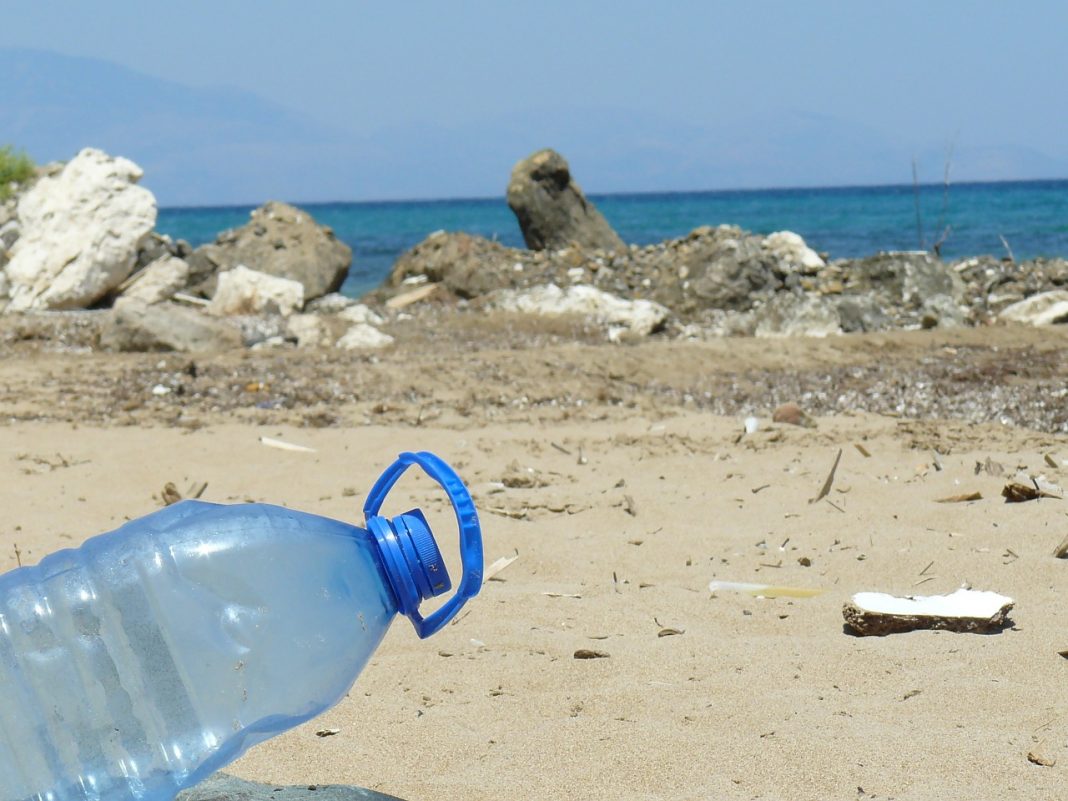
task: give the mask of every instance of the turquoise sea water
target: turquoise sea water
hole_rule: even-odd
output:
[[[802,235],[811,247],[834,258],[866,256],[881,250],[906,250],[921,247],[913,186],[897,186],[723,191],[590,196],[625,241],[642,245],[680,236],[701,225],[736,224],[757,234],[789,229]],[[940,185],[919,188],[923,246],[929,247],[948,225],[951,229],[942,247],[942,256],[950,258],[984,254],[1005,255],[1002,235],[1018,260],[1038,256],[1068,256],[1068,180],[950,185],[947,193]],[[379,285],[398,256],[436,230],[462,231],[496,239],[509,246],[523,246],[519,227],[503,198],[429,201],[300,204],[320,223],[331,226],[339,237],[354,249],[354,263],[343,291],[355,297]],[[197,245],[212,241],[220,231],[245,224],[253,207],[162,208],[157,230]]]

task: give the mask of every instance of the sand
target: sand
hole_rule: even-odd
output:
[[[1066,341],[1013,333],[1000,342],[954,342],[937,332],[797,344],[743,343],[692,347],[660,343],[617,347],[568,345],[467,355],[417,344],[360,364],[395,383],[329,405],[332,421],[316,426],[322,403],[246,409],[150,393],[158,377],[181,371],[178,357],[118,357],[9,350],[0,362],[0,570],[29,562],[160,507],[162,486],[207,482],[207,501],[263,500],[358,522],[365,490],[400,449],[430,449],[448,459],[470,484],[481,512],[487,561],[518,554],[452,626],[423,642],[399,619],[347,698],[327,714],[253,750],[229,770],[245,779],[288,784],[352,783],[413,801],[432,798],[1027,799],[1063,797],[1068,758],[1068,621],[1068,562],[1051,554],[1068,532],[1068,501],[1051,499],[1009,505],[999,493],[1017,469],[1066,483],[1068,437],[1014,426],[875,414],[861,403],[832,416],[817,414],[814,430],[770,423],[774,384],[749,386],[737,403],[762,417],[761,429],[742,438],[742,416],[717,414],[684,398],[686,363],[696,386],[739,366],[732,358],[774,371],[808,369],[814,382],[830,369],[818,354],[836,350],[835,365],[869,365],[891,350],[903,375],[929,368],[931,355],[975,347],[993,363],[1016,347],[1048,354]],[[952,591],[964,583],[1015,598],[1012,628],[986,635],[925,631],[861,639],[843,631],[842,606],[857,591],[928,595]],[[197,358],[200,375],[231,375],[234,386],[261,379],[268,364],[280,377],[307,369],[308,357]],[[405,479],[392,510],[421,505],[441,532],[454,532],[448,510],[427,479]],[[406,364],[435,362],[447,390],[460,398],[464,376],[479,397],[461,414],[457,400],[396,376]],[[767,599],[707,589],[712,579],[822,589],[817,597]],[[107,419],[107,385],[141,390],[144,402]],[[1048,358],[1026,392],[1063,389],[1065,369]],[[562,375],[539,391],[569,402],[530,404],[536,375],[554,368]],[[261,435],[306,445],[315,453],[284,452],[260,444]],[[828,497],[813,504],[839,449],[843,454]],[[1011,391],[1013,381],[979,374],[960,394],[986,382]],[[939,504],[938,499],[978,491],[982,500]],[[606,658],[574,659],[579,649],[602,651]],[[975,469],[989,458],[1007,475]],[[626,380],[606,376],[626,367]]]

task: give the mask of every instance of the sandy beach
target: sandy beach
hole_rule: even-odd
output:
[[[473,352],[446,329],[422,332],[377,355],[242,352],[228,356],[64,354],[27,337],[0,356],[0,569],[11,569],[161,507],[162,486],[207,483],[204,499],[224,502],[267,501],[360,523],[363,494],[400,449],[429,449],[448,459],[470,485],[481,513],[488,562],[517,554],[455,623],[425,642],[399,619],[347,698],[327,714],[250,752],[229,770],[244,778],[283,784],[354,784],[413,801],[432,798],[1028,799],[1059,797],[1068,760],[1068,705],[1065,701],[1068,563],[1051,554],[1068,532],[1064,500],[1005,504],[1000,490],[1017,470],[1064,484],[1068,438],[1021,425],[970,422],[973,409],[1017,398],[1014,416],[1042,427],[1041,402],[1063,416],[1065,331],[1015,328],[897,333],[803,340],[594,345],[526,334],[528,346],[514,347],[504,332]],[[843,631],[842,606],[854,592],[873,590],[903,595],[948,593],[964,583],[1013,597],[1012,628],[986,635],[925,631],[862,639]],[[403,482],[393,510],[420,505],[442,533],[454,530],[447,507],[426,477]],[[817,597],[771,599],[707,589],[713,579],[821,589]],[[769,413],[788,391],[816,417],[815,429],[771,423]],[[907,415],[882,406],[894,381],[910,385]],[[262,435],[314,448],[314,453],[287,452],[262,445]],[[829,496],[813,503],[840,448],[843,454]],[[849,380],[853,409],[826,413]],[[743,412],[762,418],[759,431],[741,437]],[[981,500],[939,504],[938,499],[974,492]],[[575,659],[584,648],[607,656]],[[939,379],[925,393],[922,375]]]

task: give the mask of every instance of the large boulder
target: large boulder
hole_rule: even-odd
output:
[[[577,183],[572,179],[567,161],[558,153],[550,149],[544,149],[517,163],[513,169],[507,191],[507,202],[517,218],[527,246],[533,250],[557,249],[573,245],[610,250],[624,250],[626,245],[583,193]]]
[[[432,283],[440,283],[459,298],[474,298],[495,290],[514,285],[516,263],[521,264],[523,253],[484,238],[463,233],[439,232],[434,233],[398,258],[386,282],[388,288],[397,288],[410,281],[424,279]]]
[[[243,227],[224,232],[211,244],[198,248],[190,258],[192,280],[201,282],[201,289],[211,295],[214,291],[216,274],[242,265],[259,272],[300,282],[304,288],[304,299],[309,300],[336,291],[344,281],[352,260],[352,250],[337,239],[330,228],[318,225],[306,212],[284,203],[272,201],[252,212],[250,222]]]
[[[156,203],[153,194],[137,184],[143,173],[139,166],[126,159],[112,157],[97,149],[85,149],[56,173],[42,177],[20,197],[17,209],[20,233],[11,250],[6,270],[11,284],[9,310],[86,308],[103,298],[127,278],[134,268],[139,245],[156,224]]]
[[[178,351],[189,352],[222,350],[241,347],[243,340],[240,330],[231,324],[207,315],[196,309],[172,303],[161,303],[150,305],[135,300],[120,300],[112,310],[110,318],[101,333],[100,344],[105,349],[119,351]]]

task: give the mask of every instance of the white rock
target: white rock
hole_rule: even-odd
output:
[[[588,285],[574,285],[564,290],[554,284],[523,290],[501,290],[493,295],[491,305],[501,310],[544,315],[579,314],[594,320],[600,325],[607,326],[610,339],[617,340],[626,332],[641,336],[648,335],[663,325],[669,313],[664,306],[648,300],[625,300]]]
[[[211,313],[218,315],[229,315],[275,313],[287,316],[301,309],[304,303],[304,287],[299,281],[273,276],[240,265],[219,274],[216,291],[208,308]]]
[[[9,297],[10,284],[5,271],[6,270],[0,269],[0,302],[5,300]]]
[[[291,337],[296,338],[299,347],[313,347],[326,344],[327,332],[323,321],[319,315],[313,314],[294,314],[286,320],[286,333]]]
[[[123,292],[123,297],[130,298],[149,304],[158,303],[172,298],[175,293],[187,285],[189,273],[189,265],[182,259],[168,255],[156,260],[143,269],[134,279],[132,284]]]
[[[348,322],[355,323],[364,323],[372,325],[381,325],[384,321],[383,317],[372,311],[367,305],[357,303],[346,308],[338,314],[339,318]]]
[[[393,343],[394,338],[365,323],[359,323],[354,325],[337,341],[336,346],[343,349],[380,348]]]
[[[1068,290],[1053,290],[1031,296],[1013,304],[1002,310],[999,315],[1000,319],[1028,324],[1036,326],[1068,322]]]
[[[87,308],[125,280],[134,267],[139,242],[155,227],[157,206],[153,194],[135,184],[142,176],[142,169],[128,159],[111,157],[99,150],[84,149],[55,175],[42,177],[20,197],[17,210],[22,234],[13,246],[7,272],[12,285],[10,310]]]
[[[762,242],[762,247],[770,252],[779,261],[793,267],[800,267],[808,269],[818,269],[826,266],[824,260],[806,244],[801,236],[793,232],[787,231],[780,231],[768,235]]]
[[[787,293],[778,293],[758,310],[753,311],[756,322],[754,336],[769,338],[803,336],[814,337],[824,337],[841,333],[840,318],[836,308],[828,301],[819,297],[797,296]]]

